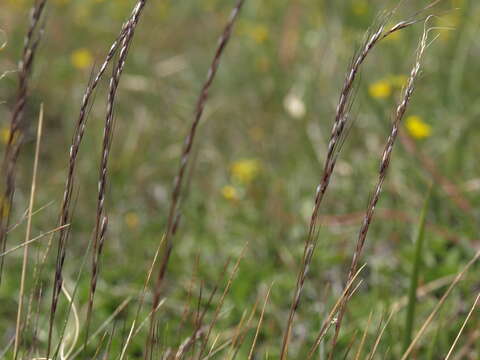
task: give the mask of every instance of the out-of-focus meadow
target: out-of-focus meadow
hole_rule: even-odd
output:
[[[166,301],[158,313],[161,352],[179,345],[191,332],[191,317],[179,331],[177,327],[188,304],[195,310],[200,291],[205,301],[217,281],[224,290],[224,264],[230,256],[229,272],[247,243],[247,248],[208,345],[214,351],[235,335],[239,322],[246,322],[257,300],[258,308],[237,358],[247,358],[266,290],[273,285],[256,346],[256,359],[278,358],[308,229],[316,187],[319,183],[339,93],[352,58],[378,14],[396,5],[396,1],[328,0],[246,0],[219,68],[196,139],[187,188],[181,201],[182,217],[167,274]],[[363,357],[373,348],[380,324],[398,301],[405,303],[413,265],[415,232],[430,183],[434,183],[426,218],[419,287],[425,290],[417,305],[414,327],[417,331],[438,302],[452,278],[472,258],[479,245],[480,171],[478,157],[480,150],[480,61],[480,3],[474,0],[445,1],[432,12],[438,15],[429,21],[434,42],[427,48],[422,72],[405,118],[361,262],[367,264],[360,276],[364,281],[351,299],[343,325],[335,358],[341,358],[355,339],[349,358],[354,357],[371,313]],[[90,332],[99,328],[125,299],[131,299],[127,307],[103,331],[115,329],[110,356],[118,356],[136,310],[137,298],[165,229],[171,189],[196,102],[222,29],[235,2],[231,0],[149,1],[138,26],[119,87],[106,204],[109,220]],[[361,222],[376,181],[381,154],[390,129],[391,116],[410,71],[424,26],[423,21],[381,42],[366,61],[355,89],[355,102],[350,113],[356,118],[342,149],[321,213],[318,243],[294,325],[289,356],[303,360],[331,306],[342,292]],[[37,183],[36,209],[43,207],[33,218],[32,236],[56,227],[67,169],[69,148],[82,97],[93,67],[101,62],[134,4],[134,0],[50,0],[46,7],[45,33],[37,53],[25,115],[29,123],[19,165],[12,218],[15,224],[28,206],[39,104],[44,103],[45,121]],[[72,292],[94,228],[98,173],[108,83],[105,79],[96,93],[78,163],[74,212],[64,274],[65,286]],[[2,0],[0,6],[0,42],[7,41],[0,53],[0,104],[0,152],[5,148],[17,79],[15,69],[21,53],[31,0]],[[445,357],[479,291],[478,265],[474,266],[454,290],[418,344],[415,356],[420,359]],[[6,347],[14,334],[22,257],[22,250],[6,255],[4,274],[0,288],[0,350]],[[392,317],[378,346],[377,358],[396,359],[402,355],[405,323],[405,306]],[[457,345],[457,355],[466,352],[462,359],[480,358],[479,311],[471,317]],[[39,314],[39,349],[45,346],[56,250],[55,242],[44,275],[47,290]],[[90,282],[88,265],[78,284],[75,305],[84,324]],[[133,340],[128,353],[130,358],[141,358],[148,330],[148,323]],[[428,2],[404,1],[391,23],[412,15]],[[8,235],[7,250],[25,240],[24,222]],[[32,265],[48,244],[48,237],[31,244]],[[334,332],[334,325],[317,352],[323,360]],[[104,332],[87,349],[91,357]],[[215,356],[227,357],[230,343]],[[65,312],[66,300],[61,300],[60,314]],[[27,293],[33,281],[27,272]],[[69,321],[67,333],[76,327]],[[82,335],[75,349],[84,344]],[[152,303],[149,290],[145,302]],[[148,304],[141,317],[148,315]]]

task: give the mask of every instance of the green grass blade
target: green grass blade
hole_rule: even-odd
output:
[[[422,260],[425,224],[425,220],[428,209],[428,205],[431,194],[431,185],[426,197],[423,208],[421,212],[417,228],[415,243],[414,263],[410,279],[410,285],[408,297],[408,303],[406,317],[404,345],[404,349],[407,349],[411,342],[414,322],[416,301],[416,294],[418,285],[418,281]]]

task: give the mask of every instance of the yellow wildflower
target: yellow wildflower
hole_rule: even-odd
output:
[[[355,15],[360,16],[365,15],[368,11],[368,5],[367,1],[363,0],[355,0],[352,5],[352,10]]]
[[[231,167],[231,174],[234,180],[235,180],[242,184],[246,185],[252,182],[258,174],[260,169],[259,162],[254,159],[243,159],[233,163]]]
[[[406,127],[408,131],[411,136],[417,139],[423,139],[429,137],[431,134],[431,126],[424,122],[421,117],[416,115],[413,115],[406,118]]]
[[[88,49],[82,48],[74,51],[71,55],[71,62],[73,66],[77,69],[82,70],[88,68],[90,68],[93,62],[93,57]]]
[[[227,200],[231,201],[235,201],[239,199],[238,191],[237,190],[234,186],[230,185],[224,185],[226,186],[222,187],[221,192],[222,196]]]
[[[10,130],[8,127],[4,127],[0,129],[0,142],[4,144],[7,144],[10,136]]]
[[[138,216],[135,212],[129,212],[125,215],[124,220],[128,228],[132,229],[136,229],[139,226],[140,220]]]
[[[387,98],[391,95],[392,89],[390,82],[386,80],[380,80],[371,84],[369,87],[369,92],[370,96],[376,99],[383,99]]]
[[[249,31],[249,35],[256,43],[261,44],[265,42],[268,38],[268,28],[264,25],[259,24],[261,25],[256,25]]]

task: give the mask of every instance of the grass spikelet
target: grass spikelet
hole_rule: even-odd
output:
[[[238,0],[232,11],[220,38],[212,61],[209,68],[206,81],[203,85],[195,107],[194,116],[188,135],[186,137],[182,151],[180,165],[173,184],[165,234],[165,241],[160,262],[158,274],[156,282],[153,292],[153,307],[156,307],[160,299],[162,283],[165,276],[171,252],[173,247],[172,238],[175,234],[180,220],[179,205],[185,175],[188,165],[198,126],[201,120],[208,99],[209,91],[214,80],[219,67],[222,56],[230,39],[236,21],[245,1],[246,0]]]
[[[398,135],[400,125],[403,119],[414,91],[414,86],[420,71],[423,56],[428,44],[428,35],[429,31],[426,26],[429,18],[427,18],[423,34],[417,51],[415,63],[410,73],[407,84],[400,99],[393,116],[391,132],[387,140],[381,159],[377,183],[374,190],[373,195],[370,200],[361,226],[347,279],[347,283],[355,273],[364,247],[368,231],[374,215],[376,206],[379,200],[387,174],[390,163],[394,145]],[[343,303],[339,312],[339,318],[336,327],[336,332],[333,339],[332,348],[330,355],[330,359],[332,358],[337,338],[339,333],[348,300],[346,297],[347,301]]]
[[[43,28],[40,23],[44,9],[46,4],[46,0],[37,0],[31,10],[29,26],[24,41],[23,51],[18,66],[18,87],[13,110],[10,120],[10,125],[7,143],[1,169],[2,169],[0,204],[0,252],[5,252],[6,248],[7,237],[15,187],[15,182],[17,162],[22,143],[24,129],[26,125],[24,122],[24,111],[28,98],[30,73],[31,74],[36,53],[43,34]],[[4,256],[0,260],[0,283],[1,285],[4,263]]]

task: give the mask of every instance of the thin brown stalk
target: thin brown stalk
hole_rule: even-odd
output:
[[[201,311],[201,304],[203,297],[203,282],[201,282],[200,286],[195,319],[194,324],[194,329],[192,335],[188,338],[193,339],[197,339],[199,332],[205,333],[208,328],[207,326],[204,326],[204,318],[212,302],[214,297],[219,289],[220,279],[215,285],[204,307],[203,311]],[[191,341],[179,347],[174,357],[176,359],[181,359],[191,348],[194,355],[195,349],[196,341]],[[221,273],[223,277],[230,263],[230,259],[228,259],[224,265],[223,270]],[[146,339],[149,341],[151,339]],[[147,343],[147,348],[149,345]]]
[[[448,297],[452,291],[460,281],[473,264],[480,258],[480,250],[475,255],[457,275],[448,288],[433,310],[425,321],[422,326],[401,358],[401,360],[406,360],[413,350],[415,346],[428,327],[431,323],[438,312],[445,302]]]
[[[87,341],[87,343],[89,343],[98,337],[102,331],[106,329],[106,328],[128,305],[132,299],[133,298],[129,297],[123,301],[114,311],[100,326],[93,334],[91,334]],[[75,358],[80,354],[84,347],[80,347],[77,351],[72,354],[69,358],[73,360]]]
[[[346,360],[348,357],[357,339],[358,335],[358,330],[355,330],[347,346],[346,345],[346,350],[342,358],[344,360]]]
[[[192,276],[188,284],[187,292],[186,297],[184,308],[181,316],[177,331],[180,334],[184,326],[192,311],[191,306],[191,301],[193,289],[195,282],[195,278],[197,274],[198,276],[198,271],[200,255],[198,253],[195,259],[194,271],[192,272]]]
[[[381,339],[384,333],[394,314],[394,312],[392,311],[386,321],[384,325],[381,329],[377,336],[373,347],[371,351],[368,356],[368,360],[372,360],[375,354]]]
[[[382,39],[415,23],[417,21],[404,21],[397,24],[389,29],[385,29],[385,24],[391,14],[384,19],[372,34],[368,36],[360,51],[355,56],[349,68],[341,91],[329,142],[321,180],[316,189],[312,214],[310,220],[309,227],[300,269],[298,273],[296,286],[282,343],[281,360],[285,360],[288,355],[288,346],[292,330],[295,314],[300,304],[302,292],[309,267],[313,257],[317,242],[319,210],[325,194],[328,188],[336,163],[339,151],[346,137],[351,124],[351,119],[349,113],[353,101],[354,83],[360,71],[361,66],[370,52]]]
[[[478,339],[480,336],[480,330],[478,329],[472,332],[463,346],[457,354],[454,359],[455,360],[467,359],[467,355],[471,353],[473,348],[477,343]]]
[[[337,300],[326,319],[324,320],[323,324],[311,349],[308,354],[307,359],[311,359],[314,355],[324,337],[331,326],[336,323],[335,315],[336,315],[345,297],[356,292],[360,283],[351,290],[356,279],[366,265],[363,265],[349,282],[338,299]]]
[[[80,112],[76,122],[69,153],[68,168],[60,214],[60,233],[58,239],[57,258],[51,308],[47,351],[47,359],[50,353],[52,332],[62,281],[62,273],[65,260],[67,243],[70,232],[63,227],[71,222],[71,209],[73,196],[76,166],[78,155],[85,131],[89,110],[92,102],[92,98],[95,91],[109,64],[115,55],[120,44],[126,36],[127,21],[123,26],[118,37],[113,43],[97,73],[92,78],[85,90],[80,108]],[[50,241],[41,263],[43,264],[47,257],[50,246]],[[132,18],[134,13],[132,12]]]
[[[473,305],[472,306],[459,331],[452,345],[451,346],[449,351],[444,360],[448,360],[453,353],[455,347],[466,325],[473,313],[480,299],[480,293],[479,293],[476,298]]]
[[[363,349],[370,325],[373,313],[373,310],[369,315],[366,327],[365,328],[363,333],[362,338],[355,356],[354,360],[359,360]]]
[[[234,355],[237,342],[238,339],[244,326],[245,320],[247,316],[247,310],[246,308],[243,312],[239,322],[235,328],[232,343],[227,355],[225,358],[226,359],[232,360]],[[215,348],[212,343],[212,345],[209,352],[207,356],[210,356],[213,352]],[[258,298],[257,300],[254,304],[254,308],[255,310],[258,304]],[[253,316],[252,312],[250,315]],[[215,344],[216,346],[216,341]]]
[[[47,236],[59,231],[63,228],[65,228],[69,227],[69,224],[67,224],[61,227],[56,227],[56,228],[41,234],[33,238],[18,245],[7,250],[3,253],[0,253],[0,257],[6,256],[7,255],[31,244]]]
[[[125,35],[121,42],[118,59],[114,67],[112,76],[110,80],[109,90],[107,102],[107,111],[105,120],[102,153],[99,174],[97,204],[96,221],[94,233],[92,253],[93,257],[92,262],[92,271],[87,316],[86,333],[87,335],[90,323],[93,306],[94,296],[96,288],[99,270],[99,263],[105,238],[108,220],[105,214],[105,198],[107,183],[108,167],[108,163],[114,131],[114,113],[117,90],[126,61],[129,49],[137,26],[147,0],[139,0],[133,11],[132,16],[125,26]]]
[[[160,299],[163,280],[165,276],[173,245],[172,239],[176,232],[180,218],[179,204],[182,193],[184,179],[191,155],[197,129],[202,117],[209,95],[209,91],[217,73],[222,56],[229,41],[237,18],[243,5],[246,0],[238,0],[229,18],[220,38],[212,61],[208,71],[207,78],[201,89],[200,95],[197,101],[194,113],[194,118],[187,136],[185,140],[181,156],[180,166],[174,181],[169,209],[165,234],[166,238],[161,260],[157,279],[154,290],[153,301],[154,308]]]
[[[29,85],[29,80],[38,46],[43,34],[43,29],[40,25],[40,21],[46,4],[46,0],[37,0],[31,9],[29,26],[24,41],[23,51],[18,66],[18,87],[13,110],[10,120],[10,125],[9,134],[2,165],[2,192],[0,196],[0,251],[5,252],[10,218],[15,188],[17,159],[19,155],[23,139],[25,125],[24,122],[24,110],[28,99]],[[0,285],[2,279],[4,260],[3,256],[0,260]]]
[[[138,21],[138,17],[146,1],[139,0],[134,8],[128,21],[123,25],[118,38],[114,41],[109,50],[104,61],[90,83],[88,84],[83,97],[79,115],[76,123],[69,154],[69,165],[60,214],[60,226],[70,223],[71,213],[77,158],[84,134],[87,122],[88,113],[91,105],[93,94],[105,72],[107,67],[114,57],[120,45],[125,43],[125,40],[129,33],[133,36],[132,26],[134,30]],[[52,331],[61,287],[63,266],[65,261],[67,240],[68,242],[69,231],[61,230],[59,235],[54,285],[52,299],[47,350],[47,359],[50,353]]]
[[[250,350],[248,357],[248,360],[254,359],[253,358],[254,351],[258,337],[261,327],[266,308],[270,294],[273,284],[269,287],[269,288],[265,297],[265,299],[260,316],[253,341]]]
[[[147,291],[148,286],[155,267],[156,262],[162,245],[164,240],[163,236],[159,245],[156,250],[154,257],[147,273],[146,279],[142,290],[140,294],[140,300],[137,308],[136,315],[132,323],[131,328],[131,333],[136,329],[136,325],[138,321],[141,309],[142,309]],[[123,357],[125,354],[131,338],[132,337],[128,336],[123,347],[121,355],[119,360],[123,360]],[[152,312],[153,313],[157,311],[158,307]]]
[[[204,335],[207,330],[207,326],[203,326],[205,327],[202,327],[196,331],[182,342],[173,358],[176,360],[182,359],[184,355],[190,349],[194,342],[198,341]]]
[[[426,24],[429,18],[427,18],[423,34],[418,48],[414,65],[411,70],[407,85],[403,91],[401,99],[395,110],[392,121],[392,129],[385,146],[380,164],[379,174],[376,186],[366,211],[363,222],[361,226],[352,260],[347,278],[347,282],[355,274],[365,243],[368,231],[374,215],[376,206],[379,200],[388,171],[394,146],[398,135],[399,127],[403,119],[414,91],[414,86],[417,78],[420,71],[422,60],[427,44],[428,29],[426,28]],[[332,359],[336,343],[339,333],[348,300],[343,303],[339,312],[339,318],[336,326],[336,330],[332,344],[332,349],[330,353],[330,359]]]
[[[214,314],[213,319],[209,325],[208,329],[205,336],[197,359],[200,360],[205,350],[212,330],[217,321],[222,307],[226,297],[233,283],[236,274],[237,274],[241,261],[245,255],[247,249],[248,243],[247,243],[242,250],[241,254],[240,254],[228,279],[226,286],[217,306]]]
[[[43,125],[43,103],[40,108],[37,133],[32,179],[31,186],[27,220],[27,225],[25,239],[25,243],[27,243],[31,235],[32,216],[36,189],[36,183],[38,168],[40,149]],[[28,244],[23,247],[23,257],[21,277],[17,313],[15,334],[14,353],[14,359],[17,359],[19,347],[21,339],[22,317],[23,301],[25,289],[25,285],[28,262],[29,247]]]
[[[9,233],[13,231],[25,221],[27,217],[28,211],[28,207],[24,212],[20,218],[16,223],[12,225],[8,228],[7,233]],[[37,214],[48,207],[53,204],[53,201],[51,201],[45,205],[41,206],[40,208],[33,211],[32,216],[36,215]]]
[[[236,356],[239,349],[243,343],[244,339],[244,336],[246,333],[245,329],[248,329],[251,321],[256,312],[259,302],[259,297],[254,304],[249,316],[245,323],[245,318],[248,312],[245,310],[240,320],[235,329],[234,334],[230,348],[225,359],[234,360]],[[208,355],[207,356],[211,356],[216,349],[212,346]]]

